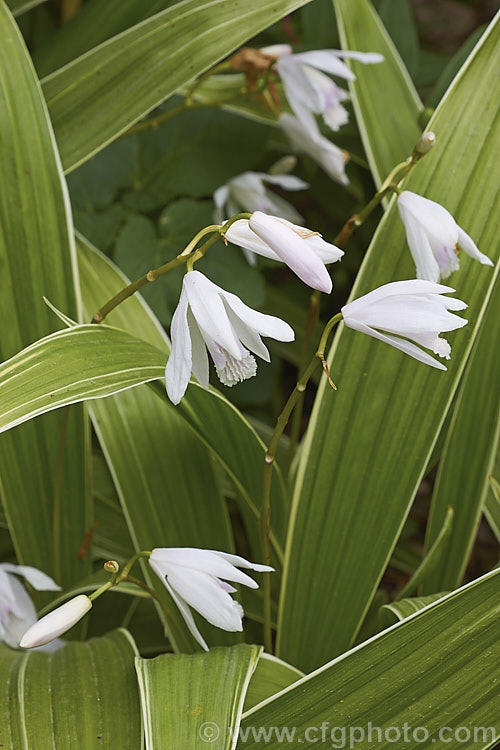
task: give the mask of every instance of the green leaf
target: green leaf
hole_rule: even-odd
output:
[[[21,35],[5,4],[0,2],[0,36],[4,52],[0,59],[0,158],[2,165],[2,190],[0,196],[0,317],[2,324],[0,359],[4,359],[58,327],[58,322],[43,300],[43,294],[72,317],[77,317],[76,262],[72,225],[66,190],[52,130],[41,91]],[[88,424],[83,407],[78,406],[24,427],[0,439],[0,493],[19,562],[36,566],[53,576],[63,585],[79,579],[88,571],[89,563],[81,560],[77,553],[91,523],[90,488],[88,482]],[[37,379],[46,375],[43,361]],[[2,401],[2,410],[8,406]]]
[[[303,677],[304,675],[301,671],[269,654],[263,653],[251,678],[244,704],[244,712],[248,711],[259,703],[274,695]]]
[[[47,0],[7,0],[6,4],[12,12],[14,16],[18,16],[34,7],[36,7]]]
[[[0,690],[0,745],[11,750],[23,748],[63,748],[67,750],[114,750],[118,747],[141,748],[142,733],[138,690],[134,669],[134,659],[138,650],[127,631],[116,631],[106,636],[83,643],[72,642],[52,653],[12,651],[5,646],[0,646],[0,667],[3,678]]]
[[[91,0],[84,3],[77,13],[40,44],[34,52],[33,58],[39,77],[45,76],[101,43],[158,12],[177,4],[181,0],[110,0],[104,3],[100,0]],[[11,3],[22,4],[44,1],[42,0],[10,0]]]
[[[0,365],[0,395],[2,406],[0,418],[0,431],[8,430],[43,413],[84,400],[102,397],[163,376],[166,359],[165,354],[144,341],[135,338],[123,331],[106,326],[89,324],[76,326],[47,336]],[[45,377],[40,378],[41,371]]]
[[[418,118],[422,105],[404,65],[392,41],[369,0],[336,0],[334,4],[343,49],[378,52],[384,56],[385,62],[367,66],[355,61],[349,62],[357,79],[349,84],[357,121],[375,182],[379,186],[384,178],[396,163],[403,161],[411,152],[422,131],[418,124]]]
[[[166,747],[179,748],[201,748],[204,743],[215,743],[217,748],[228,750],[234,748],[233,731],[236,736],[241,716],[244,698],[251,676],[257,665],[261,650],[259,646],[240,645],[230,648],[216,648],[205,654],[187,655],[162,655],[154,659],[136,659],[147,750],[161,750]]]
[[[496,537],[498,542],[500,542],[500,483],[493,477],[489,477],[491,492],[487,497],[485,507],[485,513],[489,524]]]
[[[98,402],[91,406],[92,420],[116,487],[135,551],[157,547],[176,547],[183,546],[232,550],[233,544],[228,516],[209,454],[174,408],[160,399],[149,388],[136,388]],[[127,281],[108,260],[79,236],[78,245],[83,300],[87,318],[106,296],[110,296]],[[113,311],[114,321],[138,336],[145,336],[168,356],[168,340],[141,298],[137,297]],[[163,586],[146,564],[143,569],[147,583],[154,587],[159,598],[168,608],[171,617],[165,622],[164,612],[160,612],[174,647],[195,648],[195,643],[187,634],[184,621]],[[200,627],[208,642],[217,644],[231,642],[234,637],[201,621]],[[196,471],[191,470],[196,461]]]
[[[255,0],[250,5],[244,0],[221,0],[200,5],[199,0],[186,0],[159,13],[97,47],[42,81],[65,171],[70,171],[101,149],[189,81],[209,68],[253,36],[286,14],[305,4],[309,0]]]
[[[485,31],[487,25],[482,25],[474,31],[455,54],[446,66],[439,78],[426,102],[426,107],[436,107],[462,66],[464,64]]]
[[[383,23],[391,37],[409,72],[413,79],[418,67],[419,57],[419,47],[418,32],[413,15],[412,8],[409,0],[381,0],[378,6],[378,13]]]
[[[454,509],[454,517],[451,533],[444,542],[443,555],[440,563],[424,581],[423,592],[428,594],[440,590],[451,590],[461,583],[471,552],[480,522],[483,506],[489,490],[488,476],[493,471],[500,433],[500,389],[491,385],[500,383],[500,280],[497,279],[487,311],[470,357],[461,385],[439,468],[433,494],[426,536],[426,549],[437,539],[448,505]]]
[[[251,539],[258,540],[259,534],[257,526],[261,500],[265,447],[254,430],[239,411],[220,393],[213,389],[206,391],[193,382],[175,411],[186,420],[197,436],[210,450],[235,484],[242,514],[248,524]],[[97,305],[103,303],[128,283],[128,279],[104,256],[90,246],[80,236],[78,245],[81,272],[86,278],[86,294],[93,294]],[[111,312],[107,320],[129,330],[147,341],[158,350],[165,347],[165,336],[158,321],[138,294]],[[279,559],[282,560],[282,544],[286,530],[288,514],[288,505],[281,473],[276,466],[272,486],[273,508],[271,540]],[[167,398],[163,384],[158,383],[153,390],[173,408]],[[254,545],[254,550],[261,549]]]
[[[446,596],[446,592],[419,597],[406,598],[382,606],[379,611],[381,621],[384,627],[388,627],[397,622],[401,621],[422,609],[428,605],[433,603]]]
[[[498,618],[500,614],[499,575],[496,571],[439,600],[300,680],[273,699],[244,714],[240,731],[240,748],[256,737],[253,731],[260,731],[260,741],[266,738],[265,747],[274,750],[283,747],[283,741],[290,742],[284,730],[294,731],[293,747],[321,742],[326,746],[346,747],[350,738],[360,750],[389,745],[430,748],[441,745],[438,733],[443,727],[452,729],[441,738],[453,742],[455,730],[461,729],[453,746],[476,750],[494,747],[500,735],[497,710],[500,651],[498,636]],[[473,738],[474,728],[485,728],[485,733],[478,732],[476,742]],[[404,726],[408,729],[409,737],[403,741]],[[425,740],[421,728],[428,732]]]
[[[457,297],[468,302],[468,326],[450,337],[454,349],[446,374],[426,366],[376,340],[341,326],[331,349],[328,366],[339,389],[335,394],[323,378],[319,389],[300,460],[292,508],[279,621],[278,656],[308,671],[350,647],[392,552],[424,472],[457,387],[485,311],[497,272],[463,257],[461,271],[453,276],[450,284],[457,289]],[[500,81],[489,74],[500,61],[499,25],[494,25],[441,104],[430,124],[437,137],[437,147],[412,171],[404,187],[445,204],[459,223],[494,261],[498,254],[495,218],[500,212],[497,163],[492,157],[499,135],[496,102]],[[414,278],[415,270],[405,240],[404,231],[394,202],[378,227],[353,290],[352,299],[395,279]]]
[[[441,564],[446,555],[448,543],[450,536],[454,529],[454,512],[452,506],[446,506],[442,525],[420,564],[417,568],[408,582],[399,593],[396,599],[399,600],[409,596],[419,587],[422,582],[427,582],[430,576]]]

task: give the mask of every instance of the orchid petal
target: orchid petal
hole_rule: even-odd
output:
[[[25,632],[36,622],[37,618],[36,611],[32,601],[24,586],[13,576],[9,576],[10,580],[9,584],[12,597],[12,607],[9,614],[5,617],[1,618],[0,626],[1,634],[0,640],[8,645],[12,648],[18,648],[21,639]]]
[[[299,235],[283,223],[273,217],[269,217],[260,212],[255,212],[249,220],[250,228],[275,251],[278,256],[292,269],[300,279],[313,288],[328,293],[332,290],[332,281],[325,266],[315,253]]]
[[[303,190],[309,188],[309,183],[308,183],[294,175],[288,174],[278,174],[274,175],[262,173],[260,176],[263,181],[272,184],[277,185],[283,189],[293,191]]]
[[[484,254],[480,252],[476,245],[467,233],[458,226],[458,244],[468,255],[483,264],[491,266],[494,265],[490,258]]]
[[[280,257],[262,240],[251,230],[247,219],[241,219],[234,222],[225,233],[226,239],[230,242],[252,252],[279,262],[282,262]]]
[[[192,372],[195,377],[203,388],[208,389],[209,385],[209,364],[206,345],[190,309],[188,307],[187,318],[191,340],[192,360]]]
[[[171,586],[186,603],[198,612],[211,624],[224,630],[233,632],[242,630],[242,624],[243,610],[240,604],[234,600],[220,585],[217,579],[207,573],[199,571],[192,571],[188,574],[176,570],[168,574],[168,580]]]
[[[175,604],[179,610],[189,630],[195,639],[205,651],[209,651],[208,646],[195,623],[193,616],[187,604],[177,593],[169,582],[166,575],[163,571],[162,567],[150,558],[149,562],[153,570],[163,583]]]
[[[351,328],[371,336],[399,349],[406,354],[420,361],[437,369],[444,370],[448,369],[444,365],[439,362],[410,342],[393,336],[386,335],[366,325],[360,321],[355,319],[349,319],[349,323],[345,318],[345,323]]]
[[[186,291],[183,287],[178,305],[173,316],[171,326],[171,337],[172,341],[171,350],[166,366],[165,375],[165,380],[167,393],[172,403],[178,404],[182,398],[187,388],[191,374],[192,358],[192,348],[189,327],[187,318],[188,298]]]
[[[194,270],[187,273],[184,277],[184,287],[188,296],[189,304],[197,324],[201,330],[207,333],[216,343],[220,347],[224,349],[237,359],[241,359],[241,352],[240,347],[226,315],[222,301],[218,293],[219,288],[200,272]]]
[[[6,572],[24,577],[34,589],[44,591],[56,591],[61,590],[61,587],[57,585],[53,579],[49,576],[35,567],[22,565],[18,565],[7,563],[0,564],[0,567]]]

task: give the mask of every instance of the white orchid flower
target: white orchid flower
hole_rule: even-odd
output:
[[[13,648],[17,648],[24,633],[37,619],[36,611],[30,596],[25,588],[18,580],[18,576],[25,578],[36,590],[57,591],[61,588],[46,574],[34,567],[3,562],[0,566],[0,640]]]
[[[192,372],[202,386],[208,389],[209,379],[208,350],[214,362],[219,379],[224,385],[232,386],[256,374],[257,364],[250,351],[256,354],[266,361],[270,361],[269,353],[260,336],[271,337],[280,341],[293,341],[295,332],[287,323],[275,317],[258,312],[244,304],[237,296],[222,289],[198,271],[191,271],[185,274],[180,300],[172,318],[171,331],[172,346],[165,373],[167,394],[174,404],[179,403],[187,387]]]
[[[345,172],[345,166],[349,155],[321,134],[316,122],[313,119],[313,124],[307,127],[298,119],[289,113],[282,113],[279,118],[279,124],[287,136],[293,148],[298,152],[306,154],[316,161],[333,180],[343,185],[347,185],[349,180]]]
[[[341,310],[345,324],[349,327],[379,339],[397,348],[424,363],[441,370],[448,369],[406,338],[430,350],[442,357],[450,359],[451,347],[446,340],[439,337],[439,333],[458,329],[467,324],[467,320],[453,314],[448,310],[461,310],[468,307],[463,301],[441,295],[456,291],[449,287],[423,280],[407,280],[386,284],[347,304]]]
[[[243,607],[229,595],[237,590],[225,581],[235,582],[255,589],[259,586],[253,579],[237,568],[245,568],[260,572],[273,572],[272,567],[252,563],[239,556],[217,551],[192,548],[157,548],[152,550],[149,562],[153,570],[165,586],[179,610],[192,634],[204,650],[209,649],[195,623],[190,607],[201,614],[209,623],[224,630],[234,632],[242,630]]]
[[[32,625],[24,634],[20,642],[20,647],[28,649],[38,647],[47,644],[52,641],[75,625],[92,607],[92,602],[88,596],[84,595],[78,595],[46,615]]]
[[[348,113],[340,102],[349,97],[347,92],[335,84],[325,73],[349,80],[355,79],[355,75],[340,58],[352,59],[365,64],[383,63],[384,57],[377,53],[368,53],[327,49],[310,51],[291,55],[286,48],[281,53],[277,51],[275,55],[278,59],[276,67],[282,81],[289,104],[304,128],[308,130],[314,139],[315,123],[314,114],[321,114],[325,122],[331,129],[336,130],[348,121]]]
[[[300,222],[303,218],[290,203],[267,188],[266,183],[279,186],[283,189],[292,191],[303,190],[309,187],[307,183],[295,176],[287,174],[277,175],[249,171],[233,177],[227,183],[216,190],[213,197],[215,205],[214,222],[221,223],[226,216],[231,216],[241,212],[248,212],[259,211],[280,216],[294,222]]]
[[[323,240],[320,234],[277,217],[268,216],[260,212],[254,212],[249,220],[243,219],[234,222],[225,234],[226,240],[250,251],[274,260],[286,263],[300,279],[313,288],[328,293],[332,290],[332,282],[325,265],[339,260],[344,254],[341,249]]]
[[[409,191],[404,191],[398,196],[397,203],[399,212],[405,228],[408,244],[416,265],[417,278],[437,282],[459,269],[458,249],[462,248],[471,257],[483,264],[493,266],[492,261],[479,250],[471,238],[458,226],[450,213],[440,204]]]

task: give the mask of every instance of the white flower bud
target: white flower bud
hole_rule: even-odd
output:
[[[27,630],[20,641],[20,646],[27,649],[44,645],[55,639],[68,630],[82,618],[92,608],[92,602],[88,596],[84,595],[78,595],[72,599],[43,617]]]

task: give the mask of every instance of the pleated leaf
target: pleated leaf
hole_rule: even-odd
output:
[[[0,35],[3,53],[0,58],[0,160],[2,167],[2,188],[0,196],[0,317],[2,324],[0,343],[0,360],[5,360],[16,352],[59,327],[60,323],[43,301],[44,294],[75,319],[78,315],[77,295],[75,291],[76,263],[72,223],[66,189],[44,100],[22,37],[5,4],[0,2]],[[83,407],[77,406],[24,427],[0,438],[0,492],[18,561],[42,568],[64,585],[85,576],[89,563],[77,557],[79,549],[91,522],[90,497],[88,482],[88,430]],[[1,400],[1,410],[8,409],[8,403]],[[37,377],[47,374],[43,365]]]
[[[319,388],[298,469],[286,555],[278,638],[278,656],[307,671],[346,650],[353,641],[400,532],[438,436],[484,314],[497,271],[462,256],[461,270],[450,279],[458,297],[468,302],[468,327],[449,336],[453,350],[447,373],[437,371],[376,340],[341,326],[329,355],[330,370],[339,390],[334,393],[324,378]],[[500,80],[493,73],[500,60],[499,25],[495,22],[437,110],[431,125],[437,136],[437,146],[412,172],[404,186],[446,205],[458,222],[494,261],[498,256],[497,231],[494,219],[500,212],[497,163],[493,156],[500,133],[496,102]],[[352,292],[353,299],[389,281],[412,278],[416,274],[394,202],[376,232]]]
[[[123,629],[103,637],[89,640],[85,643],[73,642],[52,653],[14,651],[4,646],[0,646],[0,669],[2,676],[0,691],[0,746],[9,750],[20,750],[24,748],[63,748],[67,750],[114,750],[118,747],[139,749],[143,746],[139,695],[134,667],[137,650],[131,636]]]
[[[293,742],[292,746],[341,746],[351,737],[356,738],[354,747],[364,750],[380,746],[433,748],[450,743],[450,747],[479,750],[493,747],[500,736],[498,717],[498,682],[500,678],[500,642],[498,638],[498,618],[500,614],[500,572],[495,571],[426,607],[319,669],[244,715],[242,722],[239,747],[243,748],[259,738],[269,750],[282,748],[284,742]],[[441,741],[438,733],[441,728],[450,728]],[[294,733],[291,740],[284,733],[284,729]],[[405,725],[409,733],[405,741],[403,734]],[[254,733],[260,729],[261,733],[257,739]]]
[[[305,4],[309,0],[255,0],[251,3],[241,0],[214,0],[200,4],[198,0],[184,0],[102,44],[43,80],[43,86],[65,170],[69,171],[88,159],[186,83],[209,68],[249,39],[288,13]]]
[[[421,132],[417,117],[423,107],[404,64],[389,35],[369,0],[335,0],[334,5],[343,49],[382,53],[385,59],[382,64],[365,65],[355,61],[347,61],[357,78],[349,84],[356,117],[367,156],[377,187],[395,164],[404,160],[411,152]]]
[[[162,655],[154,659],[136,659],[146,740],[146,750],[162,750],[166,748],[202,748],[205,742],[221,750],[232,750],[236,745],[237,733],[246,692],[251,676],[257,665],[261,650],[260,646],[241,645],[230,648],[218,648],[204,654],[188,655]]]
[[[489,487],[488,477],[494,468],[500,430],[500,345],[500,283],[497,279],[490,303],[464,375],[440,464],[433,495],[426,538],[426,548],[431,547],[439,532],[449,505],[453,508],[454,514],[451,532],[443,544],[441,563],[424,579],[423,592],[429,594],[442,590],[451,590],[461,583],[473,546]]]

